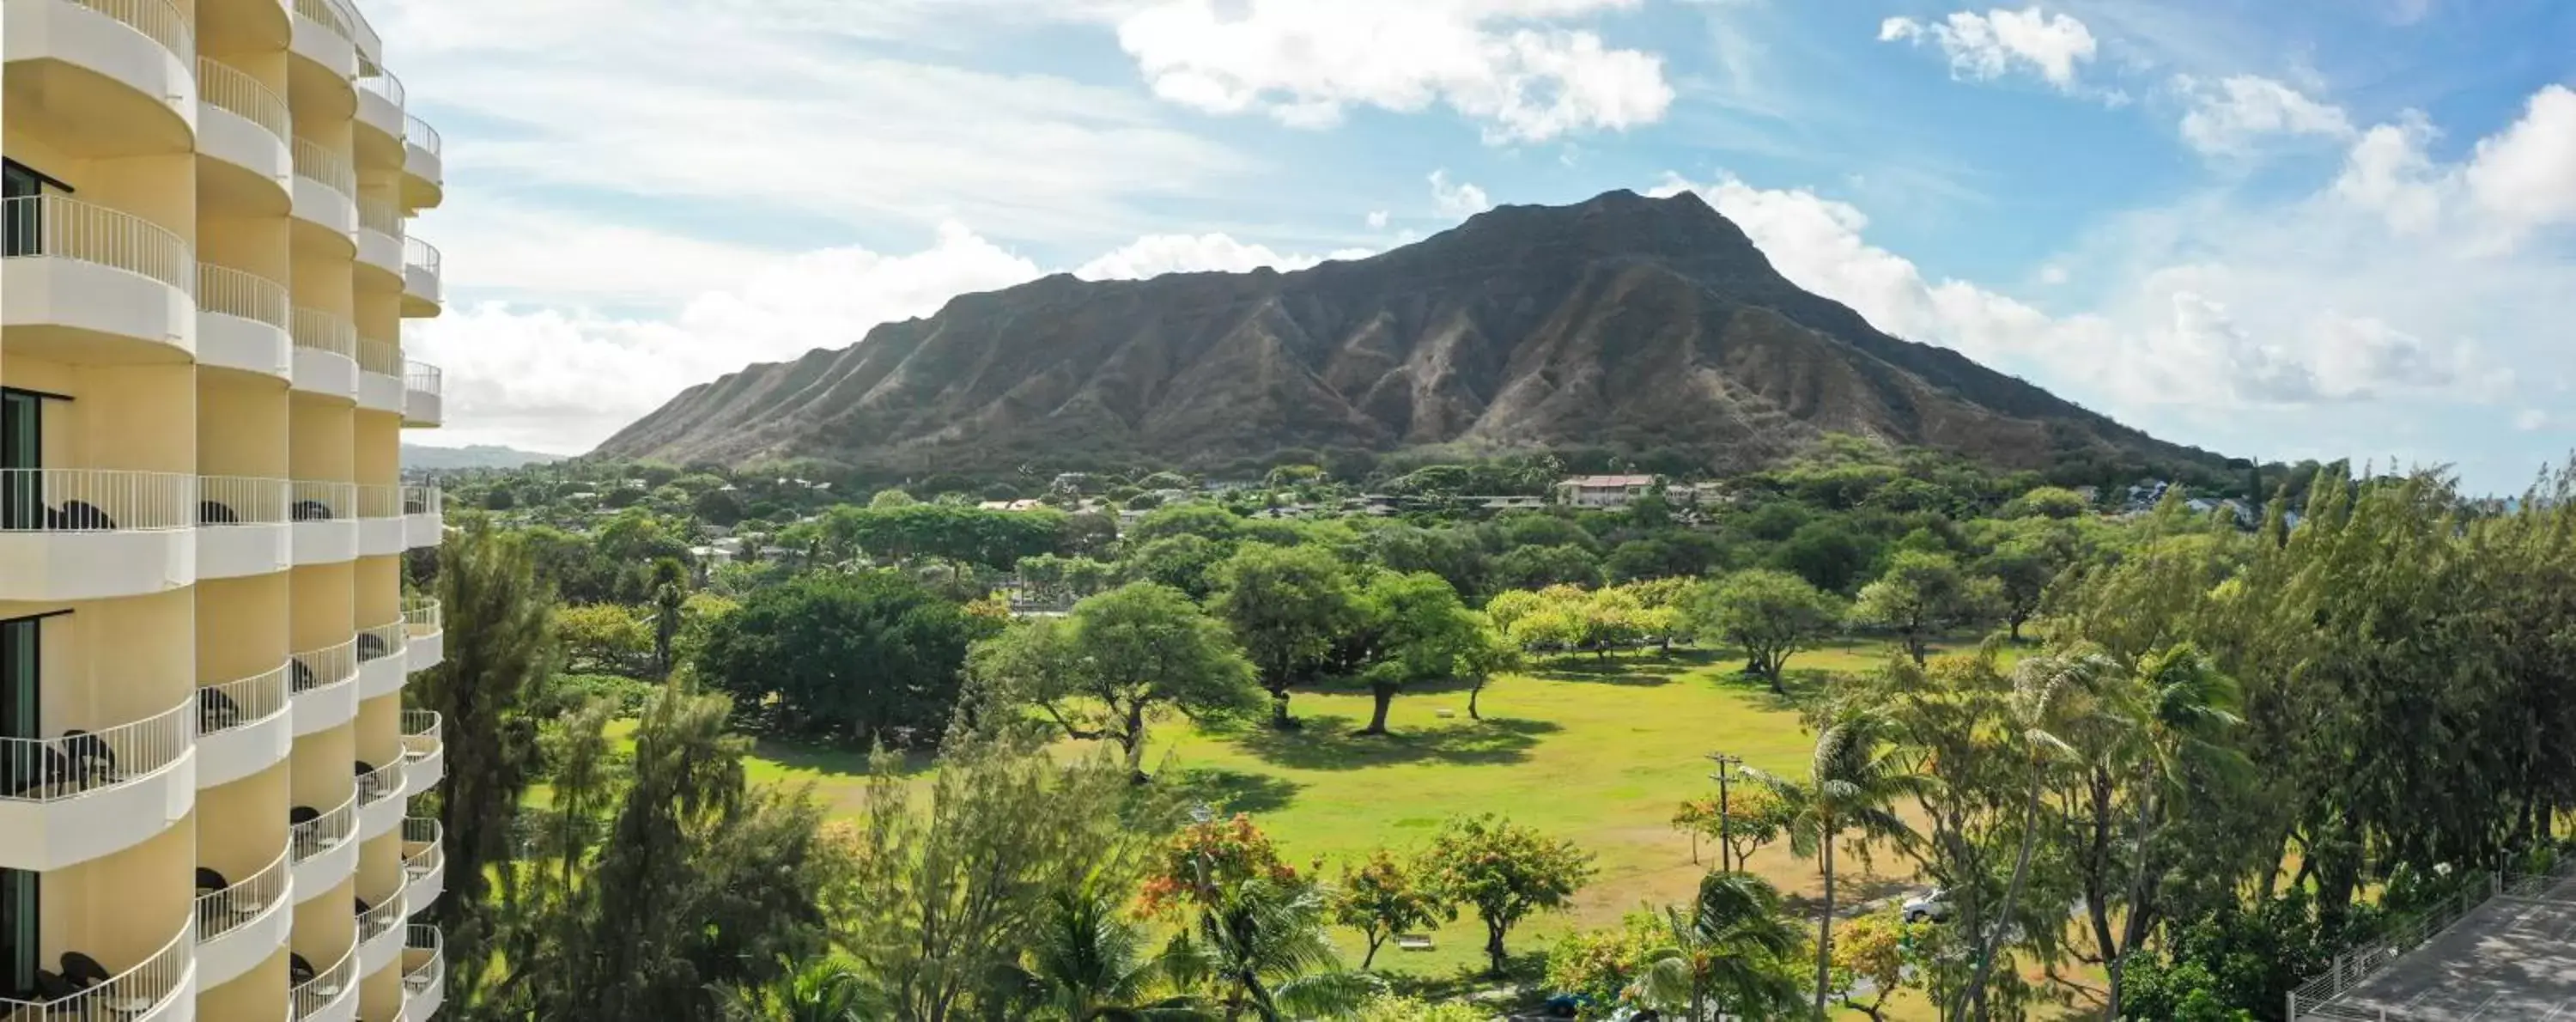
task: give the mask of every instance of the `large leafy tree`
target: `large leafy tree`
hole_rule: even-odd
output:
[[[1155,583],[1132,583],[1082,601],[1063,619],[1028,619],[972,647],[971,673],[1009,698],[1037,706],[1071,738],[1110,741],[1122,750],[1131,773],[1141,779],[1149,726],[1158,715],[1170,710],[1203,717],[1247,713],[1262,701],[1252,668],[1223,624],[1205,614],[1181,592]]]
[[[1892,740],[1888,719],[1852,701],[1826,707],[1817,724],[1813,754],[1804,777],[1782,777],[1747,768],[1744,772],[1780,800],[1789,848],[1802,858],[1818,858],[1823,884],[1816,948],[1814,1008],[1819,1017],[1825,1012],[1829,993],[1835,880],[1834,846],[1848,835],[1864,840],[1911,837],[1911,830],[1896,810],[1897,803],[1921,790],[1922,779],[1913,772],[1911,757]]]
[[[1361,607],[1339,559],[1316,545],[1287,547],[1256,543],[1245,545],[1215,569],[1216,590],[1208,609],[1227,623],[1258,672],[1262,686],[1272,695],[1274,726],[1290,727],[1290,686],[1310,679],[1326,662],[1336,639],[1359,623]]]
[[[1833,633],[1841,612],[1835,600],[1796,574],[1770,569],[1752,569],[1731,574],[1713,584],[1691,607],[1702,635],[1721,637],[1744,650],[1749,671],[1767,680],[1775,693],[1785,694],[1781,676],[1789,657],[1818,643]]]
[[[1385,734],[1387,717],[1394,698],[1406,685],[1459,678],[1484,666],[1490,655],[1483,621],[1466,608],[1446,581],[1430,573],[1399,574],[1380,571],[1369,580],[1358,595],[1354,626],[1342,636],[1340,656],[1346,670],[1369,688],[1373,699],[1372,718],[1362,734]]]
[[[1569,841],[1550,839],[1533,829],[1492,814],[1452,818],[1435,837],[1423,856],[1434,886],[1451,902],[1473,909],[1486,930],[1485,950],[1490,970],[1498,976],[1508,967],[1506,940],[1510,930],[1535,912],[1562,909],[1594,873],[1591,856]]]
[[[1971,622],[1991,603],[1990,590],[1973,582],[1948,555],[1915,550],[1899,550],[1884,574],[1863,588],[1851,611],[1855,621],[1894,632],[1917,665],[1925,661],[1929,639],[1940,631]]]
[[[857,573],[815,572],[754,590],[738,609],[711,622],[695,658],[700,679],[733,696],[741,712],[764,714],[772,726],[793,733],[844,742],[908,744],[933,740],[943,732],[958,701],[968,646],[989,627],[898,574],[870,571]]]
[[[1329,902],[1334,922],[1360,931],[1367,945],[1361,969],[1372,968],[1375,955],[1387,940],[1399,934],[1428,928],[1447,918],[1454,918],[1454,908],[1426,883],[1420,867],[1379,848],[1359,865],[1345,865]]]

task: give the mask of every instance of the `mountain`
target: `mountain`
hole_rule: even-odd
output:
[[[492,445],[471,445],[454,448],[403,444],[400,451],[401,468],[414,471],[451,471],[482,468],[501,469],[515,468],[531,464],[544,464],[565,460],[564,456],[527,451]]]
[[[1851,309],[1791,285],[1737,227],[1692,193],[1657,200],[1618,190],[1573,206],[1501,206],[1431,238],[1375,256],[1289,272],[1175,274],[1142,281],[1084,281],[1060,274],[1001,291],[958,296],[933,317],[877,326],[855,345],[746,369],[689,389],[603,443],[601,455],[729,462],[807,456],[904,473],[1004,468],[1021,463],[1145,463],[1214,468],[1297,449],[1393,450],[1407,447],[1679,449],[1722,471],[1770,464],[1836,431],[1961,452],[2004,467],[2037,467],[2066,456],[2148,464],[2220,463],[2219,456],[2158,441],[1950,351],[1883,334]]]

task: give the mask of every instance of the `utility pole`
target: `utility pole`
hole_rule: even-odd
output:
[[[1731,824],[1729,802],[1731,774],[1744,763],[1742,758],[1725,753],[1713,752],[1706,757],[1718,766],[1718,771],[1712,775],[1721,787],[1720,813],[1721,823],[1719,832],[1720,856],[1720,871],[1729,871],[1741,865],[1730,866],[1731,844],[1728,839],[1731,832]]]

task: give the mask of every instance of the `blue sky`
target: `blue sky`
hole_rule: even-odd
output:
[[[371,8],[418,113],[444,134],[449,201],[415,232],[445,249],[452,306],[409,338],[449,370],[451,424],[437,439],[579,452],[683,387],[744,365],[856,342],[870,324],[933,312],[949,297],[1066,270],[1097,279],[1196,269],[1288,268],[1403,245],[1495,203],[1569,203],[1609,189],[1698,190],[1752,235],[1791,280],[1852,305],[1892,334],[1949,346],[2165,437],[2241,455],[2454,464],[2477,489],[2514,490],[2576,443],[2567,359],[2576,325],[2576,6],[2553,0],[2071,0],[2034,6],[1717,0],[381,0]]]

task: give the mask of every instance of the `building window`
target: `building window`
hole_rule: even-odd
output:
[[[42,523],[44,511],[42,488],[35,470],[42,467],[42,398],[30,392],[0,389],[0,529],[31,529]]]
[[[14,160],[0,159],[0,254],[11,257],[42,254],[42,229],[41,204],[34,199],[48,188],[63,192],[73,191],[68,185]]]
[[[32,994],[37,990],[37,973],[42,963],[39,917],[40,874],[26,870],[0,869],[0,984],[15,993]]]
[[[40,659],[40,617],[0,621],[0,738],[40,738],[41,691],[38,674]],[[41,962],[40,931],[38,923],[39,874],[29,871],[0,869],[0,986],[12,991],[33,991]],[[42,750],[31,743],[6,741],[0,755],[0,787],[13,791],[29,783],[41,783],[45,765],[41,760]]]

